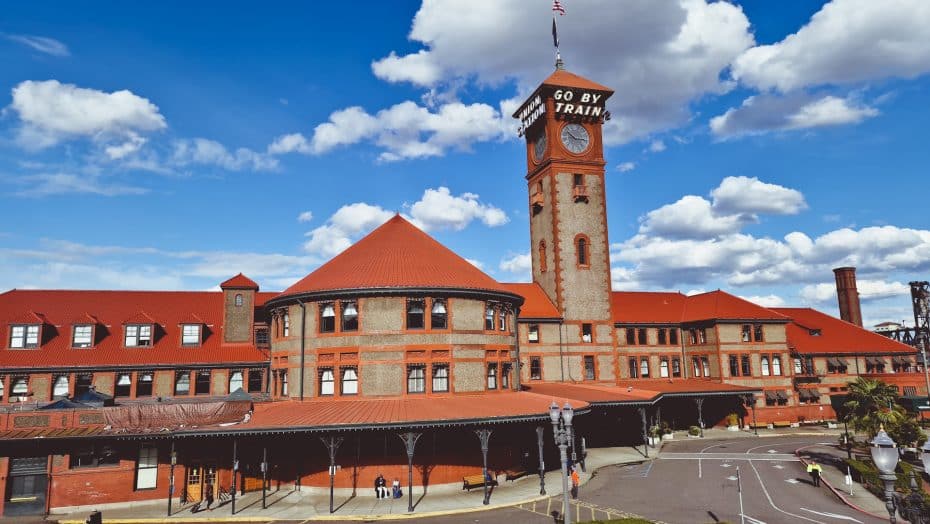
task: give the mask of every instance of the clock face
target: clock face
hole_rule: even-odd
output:
[[[546,135],[544,131],[537,139],[534,143],[534,158],[536,162],[540,162],[542,159],[545,153],[547,142]]]
[[[572,123],[563,127],[561,134],[561,140],[564,146],[571,152],[576,154],[585,151],[588,147],[590,142],[590,138],[586,129],[578,124]]]

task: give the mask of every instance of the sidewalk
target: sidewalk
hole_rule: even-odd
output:
[[[261,493],[248,493],[236,499],[236,515],[231,515],[231,504],[227,502],[212,511],[205,511],[192,514],[189,505],[182,507],[175,505],[171,518],[166,516],[166,503],[164,499],[145,503],[123,504],[109,508],[100,508],[106,521],[131,523],[152,522],[205,522],[216,521],[267,522],[275,520],[379,520],[426,517],[492,509],[540,500],[562,493],[561,471],[548,471],[545,476],[546,495],[539,495],[540,484],[538,474],[530,474],[513,482],[505,481],[502,474],[498,479],[501,485],[491,490],[490,505],[483,505],[483,490],[462,491],[461,484],[429,486],[425,495],[419,487],[413,489],[414,513],[407,513],[408,498],[405,488],[405,496],[400,499],[375,499],[367,487],[360,488],[354,498],[349,489],[338,489],[334,498],[335,514],[329,514],[329,489],[305,489],[301,492],[293,491],[291,486],[267,493],[267,509],[261,508]],[[640,452],[632,447],[590,449],[586,460],[587,472],[581,474],[581,483],[587,482],[596,470],[607,465],[636,463],[646,460]],[[51,514],[47,519],[68,524],[82,524],[91,510],[83,510],[65,514]]]
[[[798,455],[805,467],[811,458],[815,460],[823,467],[822,479],[824,484],[846,504],[860,511],[868,513],[877,518],[888,519],[888,514],[884,501],[870,492],[855,480],[852,485],[852,494],[850,494],[850,486],[845,484],[846,468],[844,462],[847,456],[846,452],[835,446],[813,445],[798,450]]]

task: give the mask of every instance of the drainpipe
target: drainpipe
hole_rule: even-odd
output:
[[[515,355],[516,356],[515,363],[515,378],[513,382],[516,391],[522,391],[521,377],[522,367],[520,352],[520,347],[519,318],[520,308],[515,308],[513,325],[514,329]]]
[[[306,309],[304,303],[298,299],[297,302],[302,311],[301,318],[300,343],[300,365],[299,378],[300,376],[299,385],[299,399],[304,401],[305,377],[305,335]]]
[[[689,378],[688,375],[688,371],[690,368],[690,364],[687,359],[684,342],[684,331],[683,327],[677,327],[674,329],[678,329],[678,338],[681,350],[682,360],[681,364],[682,368],[682,377],[685,379]]]
[[[560,364],[561,378],[561,382],[565,382],[565,375],[563,349],[563,321],[561,318],[559,321],[559,348]]]

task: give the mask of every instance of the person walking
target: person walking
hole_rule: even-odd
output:
[[[578,499],[578,494],[580,479],[577,469],[573,467],[570,474],[571,482],[571,495],[573,499]]]
[[[814,487],[819,487],[822,473],[822,468],[815,460],[811,460],[807,467],[807,471],[811,478]]]
[[[212,505],[214,501],[214,487],[212,483],[208,481],[204,487],[205,491],[206,509],[212,511]]]

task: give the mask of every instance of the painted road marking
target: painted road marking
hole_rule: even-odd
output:
[[[799,479],[791,478],[789,479],[785,479],[785,482],[792,484],[796,484],[800,483]]]
[[[738,480],[738,477],[736,476],[730,476],[725,479],[727,480],[734,481]]]
[[[845,515],[825,512],[820,512],[812,510],[805,508],[800,508],[801,510],[820,515],[833,518],[848,520],[862,524],[862,522],[854,518]]]
[[[753,461],[749,461],[749,465],[753,470],[768,501],[772,508],[784,514],[818,524],[826,524],[826,523],[788,512],[777,507],[774,503]]]
[[[754,518],[744,514],[741,514],[742,517],[751,524],[768,524],[765,522]]]
[[[784,466],[780,464],[773,464],[772,467],[778,469],[784,469]]]
[[[786,453],[766,454],[720,453],[696,453],[674,452],[662,452],[658,458],[668,460],[672,459],[687,460],[723,460],[727,461],[740,460],[784,461],[793,462],[800,461],[795,455]]]

